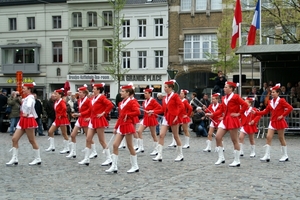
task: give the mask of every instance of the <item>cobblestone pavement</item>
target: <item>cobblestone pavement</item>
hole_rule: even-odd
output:
[[[162,162],[153,162],[150,153],[153,149],[150,133],[145,131],[144,138],[145,152],[138,154],[138,161],[140,172],[132,174],[125,173],[130,167],[129,153],[127,149],[119,150],[118,174],[106,174],[105,170],[109,167],[102,167],[101,164],[104,160],[100,145],[95,137],[99,157],[91,161],[90,166],[79,166],[78,162],[85,157],[81,151],[85,145],[85,136],[80,134],[77,138],[77,158],[69,160],[59,153],[63,146],[63,136],[55,136],[56,151],[49,153],[45,151],[49,144],[47,137],[36,137],[41,150],[42,166],[29,166],[28,164],[33,158],[31,147],[25,135],[21,138],[19,145],[19,166],[8,167],[4,164],[10,160],[11,136],[7,133],[0,133],[1,162],[0,173],[0,199],[300,199],[299,177],[300,179],[299,135],[286,135],[290,162],[281,163],[277,161],[281,156],[279,141],[275,135],[271,150],[271,160],[268,164],[260,162],[259,158],[263,156],[265,139],[256,139],[256,158],[250,158],[250,145],[246,139],[245,156],[241,158],[241,168],[232,168],[227,165],[233,161],[233,147],[228,133],[224,139],[226,164],[218,166],[213,165],[217,159],[217,152],[206,153],[201,151],[205,146],[206,138],[196,137],[195,133],[191,132],[190,149],[184,149],[184,162],[174,162],[176,150],[167,146],[172,140],[171,133],[166,136]],[[112,133],[106,133],[107,142],[111,137]],[[180,137],[184,142],[184,136]]]

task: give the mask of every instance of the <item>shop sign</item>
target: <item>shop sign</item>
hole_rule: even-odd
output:
[[[67,80],[72,81],[89,81],[93,79],[95,81],[109,81],[114,80],[111,75],[105,75],[89,74],[86,74],[82,75],[67,75]]]
[[[162,75],[125,75],[125,79],[127,79],[124,81],[162,81]]]
[[[22,82],[25,83],[31,83],[36,81],[32,78],[28,77],[24,77]],[[9,78],[8,78],[6,82],[10,84],[17,83],[17,80],[14,76],[13,78],[11,77]]]

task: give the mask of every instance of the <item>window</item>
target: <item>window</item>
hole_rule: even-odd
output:
[[[95,66],[96,68],[98,62],[97,57],[97,41],[95,40],[89,40],[88,43],[89,54],[88,56],[89,60],[89,64],[91,68],[95,69]]]
[[[146,19],[140,19],[142,20],[138,20],[138,27],[139,33],[139,37],[146,37]]]
[[[74,40],[73,43],[73,59],[74,63],[82,63],[82,41],[80,40]]]
[[[82,27],[82,14],[80,12],[77,12],[73,13],[73,27]]]
[[[155,68],[163,68],[163,51],[154,51],[155,55]]]
[[[112,12],[110,11],[104,11],[103,14],[104,26],[112,26],[113,20],[112,16]]]
[[[62,50],[62,42],[54,42],[52,43],[53,49],[53,63],[62,63],[63,59]]]
[[[91,27],[97,27],[97,13],[95,12],[88,12],[88,26]]]
[[[16,18],[9,18],[9,30],[17,30],[17,22]]]
[[[253,10],[253,9],[256,5],[256,1],[252,0],[242,0],[241,3],[242,9],[249,9]]]
[[[55,76],[61,76],[61,69],[59,68],[56,69],[56,73],[57,75]]]
[[[129,69],[130,67],[130,52],[128,51],[124,52],[122,52],[122,58],[123,68],[125,69]]]
[[[147,52],[145,51],[138,51],[138,67],[141,68],[146,68],[147,67],[146,64],[146,60]]]
[[[61,27],[61,16],[55,16],[51,17],[53,18],[53,29],[60,29]]]
[[[130,38],[130,20],[124,20],[122,24],[123,26],[123,38]]]
[[[158,37],[163,36],[163,18],[159,18],[161,19],[154,19],[155,23],[155,36]]]
[[[15,54],[14,56],[15,60],[14,58],[14,63],[18,64],[29,63],[34,63],[35,61],[34,57],[35,53],[35,49],[26,48],[22,48],[20,49],[16,49],[14,50]]]
[[[30,30],[34,30],[35,28],[35,17],[29,17],[27,18],[28,28]]]
[[[202,11],[206,10],[207,5],[207,1],[206,3],[207,0],[196,0],[196,11]]]
[[[181,11],[191,11],[191,4],[192,0],[181,0]]]
[[[217,56],[218,49],[217,48],[217,35],[215,34],[205,34],[201,35],[185,35],[184,48],[184,60],[206,60],[208,56],[207,54],[211,54],[211,56]]]
[[[211,10],[222,10],[222,0],[211,0]]]
[[[104,62],[112,62],[113,54],[112,44],[112,40],[105,40],[103,41],[104,51]]]

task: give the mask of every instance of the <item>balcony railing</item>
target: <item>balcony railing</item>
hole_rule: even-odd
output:
[[[22,64],[3,64],[2,67],[2,73],[5,74],[14,74],[18,71],[22,71],[24,75],[25,74],[37,74],[41,73],[40,70],[39,64],[32,63],[28,64],[24,64],[26,63]]]
[[[84,67],[84,73],[99,73],[100,71],[100,65],[98,64],[85,64]]]

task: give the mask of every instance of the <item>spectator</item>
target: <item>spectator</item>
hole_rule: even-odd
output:
[[[269,85],[265,82],[264,81],[263,86],[259,91],[260,96],[261,95],[267,90],[268,86]]]
[[[5,118],[6,113],[5,113],[7,102],[7,96],[6,98],[7,91],[4,89],[3,88],[0,92],[0,126],[1,128],[5,126],[2,126],[3,120],[4,116]],[[3,129],[0,131],[5,132],[8,130],[3,130]]]
[[[11,105],[11,112],[8,117],[9,117],[10,121],[10,130],[9,128],[10,135],[13,135],[15,131],[15,128],[20,118],[20,108],[22,101],[20,95],[18,91],[13,91],[11,94],[10,99],[9,97],[7,103],[10,107]]]
[[[291,82],[288,82],[286,86],[286,92],[289,93],[291,89],[292,85]]]
[[[163,117],[162,118],[163,114],[164,113],[160,113],[157,119],[158,123],[159,123],[156,127],[156,135],[159,135],[160,131],[160,125],[162,121]],[[156,100],[162,107],[162,103],[163,97],[162,93],[158,93],[157,96]]]
[[[261,110],[265,109],[268,103],[268,99],[269,101],[272,97],[271,96],[271,92],[270,88],[272,87],[272,85],[268,87],[262,94],[260,98],[260,110]]]
[[[205,125],[205,121],[206,119],[205,114],[202,109],[201,107],[197,107],[196,109],[196,113],[194,114],[192,119],[194,127],[193,128],[194,132],[196,132],[197,137],[204,136],[202,137],[207,137],[207,131]]]
[[[248,95],[249,97],[253,97],[254,99],[254,103],[253,101],[254,105],[252,105],[256,108],[259,108],[260,107],[260,103],[259,92],[258,92],[256,87],[252,87],[252,89],[250,93]]]
[[[56,117],[55,114],[54,105],[55,101],[55,97],[53,93],[52,93],[50,98],[48,102],[47,101],[46,109],[45,109],[47,114],[48,120],[48,129],[50,128]],[[55,135],[61,135],[58,132],[58,130],[56,130],[54,134]]]
[[[209,107],[210,103],[208,96],[208,94],[204,94],[202,99],[200,101],[203,105],[201,106],[205,105],[207,109]]]
[[[223,74],[224,73],[220,70],[219,72],[218,70],[218,75],[219,76],[215,77],[215,85],[213,91],[213,92],[218,93],[220,93],[222,97],[223,95],[224,97],[224,93],[223,89],[227,80]]]
[[[43,134],[42,115],[43,117],[43,107],[41,102],[37,97],[36,93],[33,93],[35,100],[35,106],[34,106],[37,116],[37,118],[35,119],[38,125],[38,126],[35,130],[35,135],[37,135],[37,132],[39,136],[45,136],[45,134]]]
[[[200,104],[199,102],[200,102],[197,98],[197,93],[193,92],[191,95],[191,99],[190,104],[192,107],[194,112],[196,109]]]
[[[290,102],[288,92],[287,94],[286,87],[285,86],[281,86],[280,89],[280,94],[279,94],[281,98],[283,98],[288,102]]]

